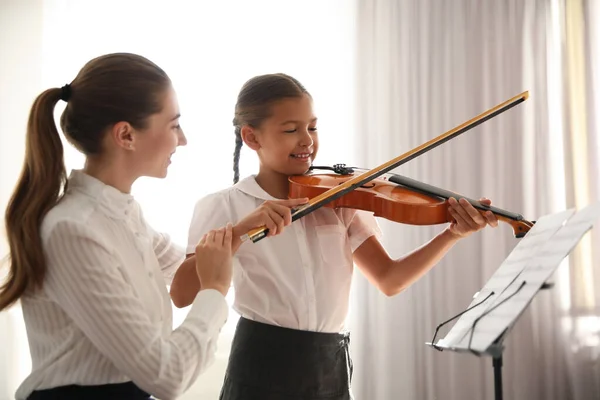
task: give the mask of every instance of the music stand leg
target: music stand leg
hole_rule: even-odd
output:
[[[502,381],[502,354],[493,357],[494,382],[495,400],[502,400],[503,396]]]
[[[494,343],[490,348],[489,352],[492,356],[493,367],[494,373],[494,384],[495,400],[503,400],[502,370],[503,364],[503,353],[504,347],[503,343],[506,336],[508,332],[507,328]],[[541,287],[541,289],[549,289],[553,287],[555,283],[549,282],[545,282]]]

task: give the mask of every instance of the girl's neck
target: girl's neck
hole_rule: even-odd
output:
[[[260,187],[270,195],[278,199],[287,199],[289,189],[288,176],[269,169],[263,168],[262,165],[259,172],[256,177],[256,181]]]

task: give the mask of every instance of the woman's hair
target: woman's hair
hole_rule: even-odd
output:
[[[240,153],[243,142],[241,135],[241,129],[243,125],[248,125],[257,129],[264,120],[270,117],[271,110],[271,106],[276,102],[286,98],[297,98],[306,95],[310,95],[301,83],[292,77],[285,74],[280,73],[278,74],[270,74],[257,76],[247,81],[243,86],[239,94],[235,108],[235,116],[233,120],[233,124],[235,128],[235,144],[233,168],[234,172],[234,184],[238,182],[239,178],[239,161]]]
[[[161,111],[164,94],[171,84],[170,79],[164,71],[146,58],[133,54],[116,53],[101,56],[88,62],[71,83],[61,88],[47,89],[36,98],[31,109],[27,126],[25,159],[20,176],[5,213],[6,226],[10,255],[10,269],[7,281],[0,288],[0,311],[12,305],[28,290],[42,287],[46,266],[40,235],[41,223],[47,212],[57,203],[66,187],[66,172],[63,156],[63,146],[53,116],[55,106],[60,99],[68,102],[60,120],[62,130],[69,142],[87,156],[99,155],[103,150],[103,138],[109,128],[120,121],[126,121],[137,129],[145,129],[149,116]]]

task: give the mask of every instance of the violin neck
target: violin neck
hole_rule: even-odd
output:
[[[487,206],[476,200],[456,194],[456,193],[421,182],[401,175],[393,174],[388,174],[388,181],[407,187],[425,194],[439,197],[445,199],[452,197],[456,199],[464,198],[475,208],[484,211],[491,211],[496,215],[512,221],[524,221],[524,217],[520,214],[515,213],[492,206]]]

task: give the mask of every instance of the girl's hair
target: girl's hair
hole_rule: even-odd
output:
[[[41,223],[47,212],[58,202],[66,188],[66,171],[63,158],[63,146],[53,116],[55,106],[60,99],[66,101],[67,105],[61,116],[61,128],[69,142],[87,156],[100,154],[103,150],[102,142],[107,129],[121,121],[128,121],[135,129],[145,129],[149,115],[161,112],[163,95],[171,84],[170,79],[164,71],[146,58],[133,54],[118,53],[100,56],[88,62],[71,83],[61,88],[47,89],[36,98],[31,109],[27,126],[25,159],[20,176],[5,213],[6,228],[10,253],[9,257],[10,269],[7,280],[0,288],[0,312],[19,300],[26,290],[42,287],[46,266],[40,235]]]
[[[282,73],[257,76],[247,81],[243,86],[239,94],[235,108],[235,116],[233,120],[236,139],[235,144],[233,168],[234,172],[234,184],[239,181],[239,161],[240,153],[243,142],[241,135],[241,129],[243,125],[248,125],[257,129],[264,120],[270,117],[271,107],[275,102],[287,98],[297,98],[306,95],[310,95],[301,83],[292,77]]]

